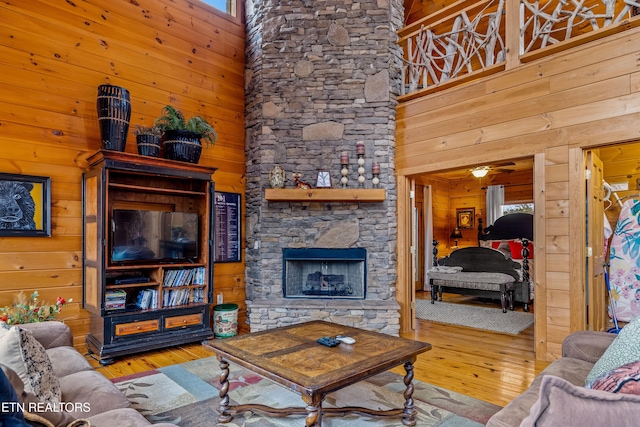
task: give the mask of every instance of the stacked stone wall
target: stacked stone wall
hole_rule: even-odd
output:
[[[329,319],[397,334],[399,313],[395,297],[396,267],[396,191],[394,174],[395,124],[396,98],[398,94],[401,51],[396,42],[396,31],[402,24],[402,2],[398,0],[376,0],[354,1],[271,0],[262,2],[247,1],[246,147],[247,161],[246,279],[248,316],[252,330],[325,316]],[[305,247],[367,248],[368,281],[366,298],[344,312],[338,306],[343,302],[327,303],[319,311],[312,301],[291,303],[282,298],[282,249]],[[340,153],[346,151],[350,159],[349,187],[357,187],[356,141],[365,142],[366,187],[371,187],[371,165],[374,160],[381,165],[380,186],[387,191],[385,202],[367,203],[307,202],[275,203],[264,200],[264,190],[269,187],[269,172],[278,163],[287,173],[287,187],[293,187],[292,173],[302,173],[302,180],[314,185],[318,169],[329,170],[335,188],[340,182]]]

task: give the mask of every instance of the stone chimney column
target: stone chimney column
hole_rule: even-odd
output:
[[[246,5],[247,39],[246,54],[246,155],[247,163],[246,274],[247,314],[252,331],[313,318],[324,318],[396,334],[399,329],[398,305],[395,299],[396,275],[396,190],[394,170],[396,99],[399,93],[401,50],[397,43],[397,31],[403,23],[403,4],[401,0],[374,0],[354,1],[334,0],[247,0]],[[354,308],[354,303],[330,302],[320,309],[285,300],[282,293],[282,249],[290,247],[361,247],[367,249],[369,279],[366,299]],[[386,190],[386,201],[373,203],[303,202],[277,203],[265,201],[264,192],[269,186],[269,172],[277,163],[287,172],[286,187],[293,187],[292,173],[302,173],[301,179],[315,186],[317,170],[328,170],[337,189],[340,181],[340,153],[349,152],[349,185],[357,186],[356,144],[359,140],[365,143],[365,187],[371,187],[371,163],[380,163],[380,187]]]

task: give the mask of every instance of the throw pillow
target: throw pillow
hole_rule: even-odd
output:
[[[545,375],[542,379],[538,399],[531,408],[529,416],[522,421],[519,427],[550,426],[585,426],[632,427],[637,426],[640,401],[640,397],[628,394],[617,394],[594,390],[574,385],[563,379],[552,375]]]
[[[428,271],[432,271],[442,273],[451,273],[449,274],[457,273],[461,272],[463,269],[463,267],[455,266],[434,266]]]
[[[490,244],[488,245],[494,249],[498,249],[505,244],[509,246],[508,250],[511,255],[510,258],[518,261],[523,259],[522,252],[523,246],[520,240],[509,240],[507,241],[503,240],[501,241],[489,241]],[[529,251],[528,260],[533,260],[534,257],[533,242],[530,242],[528,249]]]
[[[5,322],[0,322],[0,362],[16,372],[25,385],[25,391],[33,393],[41,402],[56,403],[61,402],[61,393],[60,384],[54,372],[49,358],[44,348],[33,336],[30,331],[22,329],[18,326],[8,327]]]
[[[640,360],[640,317],[635,319],[630,323],[623,327],[615,339],[596,363],[584,382],[586,387],[591,387],[597,378],[612,370],[628,363]]]
[[[523,259],[522,252],[523,246],[521,242],[516,240],[511,240],[513,241],[509,241],[509,244],[514,260],[519,260]],[[528,246],[529,254],[527,258],[529,260],[534,259],[534,255],[533,242],[530,242]]]
[[[511,260],[512,258],[512,252],[508,242],[506,241],[501,241],[496,249],[502,253],[504,255],[506,259]]]
[[[609,372],[597,378],[592,385],[591,388],[595,390],[601,390],[616,393],[623,393],[640,395],[640,361],[636,361],[624,365]]]

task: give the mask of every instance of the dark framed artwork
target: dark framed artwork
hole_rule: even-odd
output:
[[[14,174],[0,173],[0,237],[18,236],[47,237],[51,236],[51,199],[50,178],[37,176]]]
[[[475,208],[456,208],[456,224],[459,229],[473,229],[474,227],[475,212]]]
[[[237,193],[219,192],[215,192],[215,237],[214,262],[241,262],[241,195]]]

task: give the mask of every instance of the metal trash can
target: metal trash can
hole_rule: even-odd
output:
[[[214,338],[228,338],[237,335],[238,317],[238,304],[221,304],[214,306],[213,314],[214,334]]]

